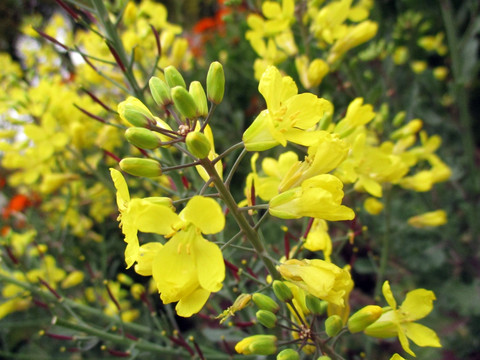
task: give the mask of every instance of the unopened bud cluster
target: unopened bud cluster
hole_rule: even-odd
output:
[[[178,130],[173,130],[165,121],[154,115],[143,102],[134,97],[129,97],[118,105],[118,113],[121,119],[132,125],[124,134],[128,142],[139,149],[152,150],[184,142],[186,149],[193,156],[198,159],[205,159],[212,151],[212,143],[203,132],[209,119],[209,108],[207,98],[214,105],[219,104],[223,99],[225,84],[225,79],[222,65],[218,62],[213,62],[210,67],[206,79],[207,89],[206,93],[200,81],[191,81],[188,90],[185,80],[179,71],[173,66],[167,66],[164,70],[164,78],[152,77],[149,81],[149,86],[152,97],[156,104],[168,114],[172,113],[177,122]],[[131,175],[149,177],[157,177],[162,175],[162,168],[158,160],[141,158],[125,158],[120,163],[121,169]]]

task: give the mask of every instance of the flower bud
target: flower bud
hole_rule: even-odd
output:
[[[326,355],[323,355],[319,357],[318,356],[317,360],[331,360],[331,359],[330,357]]]
[[[268,296],[261,293],[255,293],[251,296],[253,301],[259,309],[270,311],[270,312],[275,313],[280,309],[280,307],[273,299]]]
[[[238,353],[248,355],[252,354],[261,355],[267,355],[274,354],[277,350],[276,342],[277,338],[273,335],[255,335],[245,338],[236,344],[235,349]]]
[[[177,86],[184,87],[182,88],[186,89],[186,85],[185,81],[179,71],[172,65],[165,67],[164,72],[165,80],[170,88],[173,88]]]
[[[343,322],[340,316],[338,315],[333,315],[329,317],[328,317],[325,322],[325,328],[326,334],[330,337],[336,336],[339,333],[343,326]]]
[[[139,127],[148,127],[153,120],[154,117],[145,105],[138,99],[134,97],[128,97],[127,99],[119,104],[117,110],[121,118],[134,126]]]
[[[287,302],[291,301],[293,299],[293,295],[292,292],[288,286],[283,282],[279,280],[275,280],[272,285],[273,289],[274,292],[276,296],[280,301]]]
[[[299,360],[300,358],[298,352],[292,349],[285,349],[278,353],[276,359],[279,360]]]
[[[352,315],[348,320],[347,325],[350,332],[354,333],[362,331],[368,326],[377,320],[381,315],[383,311],[381,307],[376,305],[369,305],[364,307]]]
[[[307,294],[305,298],[306,307],[310,310],[311,313],[315,315],[320,315],[324,314],[327,309],[328,303],[328,302],[321,300],[318,298],[310,294]]]
[[[207,99],[203,87],[199,81],[192,81],[190,84],[189,88],[189,92],[192,96],[195,102],[197,110],[196,115],[199,116],[206,117],[208,114],[208,108]]]
[[[194,132],[189,132],[186,137],[185,141],[187,149],[190,152],[195,156],[200,159],[206,158],[209,153],[211,148],[211,144],[205,134],[196,131]]]
[[[244,293],[242,293],[237,297],[232,306],[231,305],[232,310],[236,311],[240,310],[244,308],[249,304],[251,299],[252,299],[252,295]]]
[[[310,64],[307,71],[307,77],[311,85],[310,87],[314,87],[319,85],[322,81],[324,77],[329,71],[329,67],[327,63],[323,60],[321,59],[314,59]]]
[[[131,127],[126,130],[125,135],[128,142],[137,147],[143,149],[154,149],[160,146],[160,138],[153,132],[147,129],[138,127]]]
[[[404,111],[399,111],[395,116],[392,122],[395,127],[397,127],[401,125],[404,121],[406,117],[406,112]]]
[[[172,98],[170,92],[170,87],[164,81],[157,77],[152,77],[149,82],[150,91],[155,101],[160,107],[165,106],[172,103]]]
[[[223,99],[225,87],[225,79],[223,67],[219,62],[216,61],[211,63],[207,74],[207,78],[206,82],[207,86],[207,96],[210,101],[218,105]]]
[[[423,125],[423,124],[422,120],[418,119],[413,119],[405,125],[391,133],[390,136],[391,139],[396,140],[414,134],[418,133],[421,129]]]
[[[192,119],[197,117],[197,107],[195,102],[191,94],[184,88],[180,86],[175,86],[177,87],[172,88],[171,92],[173,101],[177,110],[184,116],[188,118]]]
[[[277,319],[276,315],[272,312],[267,310],[260,310],[256,312],[256,317],[259,323],[266,327],[270,329],[275,327],[277,323]]]
[[[136,176],[153,177],[157,177],[162,174],[160,162],[152,159],[136,158],[131,158],[125,158],[121,160],[119,164],[121,169],[127,173]]]
[[[68,274],[69,275],[65,278],[64,278],[61,284],[61,288],[64,289],[69,288],[75,286],[79,284],[83,281],[84,277],[84,273],[81,271],[76,270]]]

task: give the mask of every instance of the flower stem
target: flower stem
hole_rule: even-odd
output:
[[[468,101],[469,103],[469,95],[466,89],[465,77],[462,73],[462,61],[461,57],[464,52],[462,48],[463,42],[460,42],[456,34],[454,14],[450,0],[443,0],[439,3],[446,32],[447,41],[452,64],[453,81],[454,85],[452,88],[455,101],[458,107],[459,117],[464,149],[464,160],[469,169],[469,174],[465,177],[471,190],[467,192],[474,194],[478,194],[480,190],[480,173],[476,165],[475,158],[475,147],[474,132],[472,126],[472,119],[469,112]],[[470,228],[472,232],[472,238],[476,238],[480,230],[480,226],[477,217],[476,203],[472,202],[473,208],[469,213],[469,218]]]
[[[200,160],[201,164],[213,180],[214,183],[220,195],[223,200],[242,231],[254,248],[268,270],[273,279],[280,279],[280,275],[276,269],[274,264],[269,257],[261,241],[257,232],[248,222],[239,208],[235,200],[219,176],[213,164],[209,159],[205,158]]]
[[[384,213],[384,233],[382,239],[382,246],[381,250],[379,266],[377,274],[377,278],[374,295],[375,300],[380,294],[384,279],[389,256],[391,223],[390,215],[391,201],[391,193],[390,189],[386,189],[384,197],[385,204]]]

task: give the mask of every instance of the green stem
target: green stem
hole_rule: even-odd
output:
[[[453,90],[456,105],[457,103],[462,131],[461,130],[463,141],[465,162],[469,168],[469,174],[466,178],[469,183],[472,193],[476,194],[480,192],[480,175],[475,162],[475,143],[473,135],[472,122],[468,107],[469,99],[468,93],[465,86],[465,80],[462,74],[462,59],[461,61],[462,48],[458,46],[459,42],[456,31],[454,16],[451,4],[449,0],[441,0],[441,10],[445,28],[452,66],[453,78],[454,83]],[[480,228],[477,218],[476,206],[473,202],[473,209],[469,213],[469,220],[472,237],[476,238]]]
[[[78,303],[70,299],[63,297],[60,301],[49,291],[42,290],[33,284],[21,281],[5,273],[0,273],[0,281],[2,282],[11,283],[29,291],[34,294],[46,300],[50,303],[52,302],[58,304],[63,307],[68,307],[79,311],[87,315],[90,315],[96,319],[104,321],[110,324],[120,325],[120,319],[116,316],[110,316],[105,314],[102,310]],[[138,324],[130,323],[124,323],[125,329],[137,333],[147,335],[153,334],[150,328]],[[154,335],[162,337],[161,332],[155,332]]]
[[[384,232],[382,240],[382,246],[381,250],[379,266],[377,276],[376,286],[375,287],[374,298],[377,298],[380,294],[382,287],[388,262],[390,243],[391,221],[390,217],[391,199],[391,193],[390,189],[386,189],[384,196],[385,207],[384,210]]]
[[[241,230],[252,245],[268,270],[273,279],[279,279],[281,278],[274,264],[270,259],[261,241],[257,232],[247,221],[230,192],[225,185],[219,176],[214,166],[210,160],[206,159],[201,159],[200,162],[212,179],[221,197],[227,206],[230,212],[235,219]]]
[[[120,344],[128,348],[135,348],[139,350],[148,351],[152,353],[157,353],[166,355],[187,356],[186,352],[179,349],[175,349],[155,344],[141,339],[137,340],[130,339],[122,335],[113,334],[104,330],[87,325],[77,324],[61,318],[57,318],[55,324],[66,328],[86,333],[90,335],[96,336],[102,340],[111,342],[116,344]]]

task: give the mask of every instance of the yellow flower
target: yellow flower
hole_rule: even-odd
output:
[[[328,174],[322,174],[306,180],[298,187],[293,188],[277,195],[270,201],[269,208],[270,214],[277,217],[287,219],[293,219],[300,218],[304,216],[324,219],[332,221],[347,220],[352,220],[355,216],[353,210],[341,204],[343,197],[343,183],[335,176]]]
[[[433,292],[425,289],[418,289],[408,292],[401,306],[397,308],[397,304],[392,292],[388,281],[384,282],[382,289],[383,294],[389,306],[384,311],[384,312],[378,320],[366,328],[364,332],[370,336],[381,338],[386,338],[396,336],[398,337],[403,348],[410,355],[415,356],[414,352],[410,349],[408,339],[410,339],[419,346],[441,347],[441,344],[435,332],[426,326],[414,322],[423,318],[429,314],[433,308],[433,302],[436,298]]]
[[[235,345],[235,349],[238,353],[246,355],[254,354],[261,355],[268,355],[273,354],[277,351],[277,347],[276,343],[277,339],[274,335],[255,335],[245,338],[239,342]]]
[[[178,302],[175,309],[179,316],[188,317],[200,311],[208,299],[211,292],[216,292],[220,290],[225,276],[225,266],[220,248],[215,244],[203,238],[202,234],[212,234],[220,232],[224,228],[225,219],[220,206],[214,199],[198,196],[194,196],[178,216],[172,217],[169,222],[168,226],[176,231],[169,241],[162,247],[156,247],[152,265],[152,274],[163,303]],[[158,232],[168,237],[170,231]],[[157,221],[163,218],[156,216]]]
[[[334,132],[338,134],[342,138],[348,135],[358,127],[362,126],[373,120],[376,115],[371,104],[363,104],[363,98],[355,98],[349,105],[345,116],[336,126]]]
[[[305,89],[310,89],[319,85],[322,81],[324,77],[329,71],[329,66],[324,60],[320,59],[314,59],[311,63],[306,55],[296,56],[295,64],[300,80]]]
[[[267,176],[262,176],[257,173],[256,164],[259,155],[257,152],[252,156],[251,161],[252,172],[247,176],[245,192],[248,206],[253,204],[251,187],[254,185],[255,195],[259,197],[263,200],[268,201],[278,194],[279,190],[279,185],[286,174],[292,166],[294,164],[298,162],[298,158],[297,154],[291,151],[281,153],[277,160],[269,157],[263,159],[262,164],[263,173]]]
[[[314,177],[314,176],[327,173],[339,166],[346,158],[349,150],[349,145],[344,141],[339,138],[337,134],[331,134],[325,131],[317,131],[317,142],[308,148],[308,155],[303,162],[298,161],[291,166],[289,170],[285,175],[279,185],[279,193],[294,187],[301,186],[304,180]]]
[[[330,54],[327,61],[331,64],[337,61],[344,54],[351,49],[357,46],[366,42],[375,36],[377,32],[378,28],[378,23],[371,21],[367,20],[353,26],[350,26],[344,35],[338,39],[330,50]]]
[[[333,264],[319,259],[307,260],[300,260],[292,259],[284,262],[278,268],[281,275],[286,279],[312,295],[336,305],[343,307],[347,305],[344,300],[345,296],[351,291],[353,284],[349,271],[341,268]]]
[[[323,251],[324,257],[327,262],[331,262],[330,257],[332,250],[332,244],[330,236],[328,232],[328,225],[326,221],[322,219],[314,219],[311,229],[307,236],[305,240],[304,247],[311,251]]]
[[[215,147],[213,134],[210,126],[208,125],[204,128],[204,133],[208,140],[210,144],[210,151],[208,155],[208,160],[213,160],[219,155],[215,151]],[[197,171],[204,181],[209,181],[210,177],[206,171],[201,165],[197,165],[196,168]],[[223,179],[223,164],[221,160],[215,163],[215,168],[217,172],[221,179]],[[200,128],[200,124],[198,124],[196,130],[197,132]],[[212,185],[213,187],[213,182]]]
[[[384,207],[383,203],[378,200],[377,199],[372,197],[368,197],[364,202],[364,207],[367,212],[372,215],[377,215],[382,211]]]
[[[408,224],[414,227],[418,228],[429,227],[433,227],[440,226],[446,224],[447,220],[447,213],[443,210],[438,210],[429,212],[409,218],[408,220]]]
[[[410,65],[412,70],[416,73],[419,74],[423,72],[427,69],[428,65],[425,61],[417,60],[416,61],[412,61]]]
[[[321,120],[324,114],[333,112],[333,106],[329,101],[319,98],[313,94],[308,93],[298,94],[297,86],[291,77],[281,75],[279,70],[273,66],[269,66],[263,74],[259,84],[259,91],[266,100],[267,108],[260,113],[243,135],[243,141],[247,150],[252,151],[261,151],[269,149],[280,144],[284,147],[290,141],[301,145],[308,146],[314,145],[317,139],[316,132],[306,130],[311,129]]]
[[[127,264],[127,268],[131,267],[137,259],[139,254],[139,243],[137,233],[139,231],[150,233],[167,234],[171,233],[173,230],[170,225],[172,221],[177,219],[177,214],[172,210],[171,199],[163,197],[153,197],[141,199],[130,199],[129,191],[125,180],[122,174],[118,170],[111,168],[110,170],[112,179],[117,190],[116,198],[118,208],[120,212],[118,219],[127,244],[125,252],[125,259]]]

